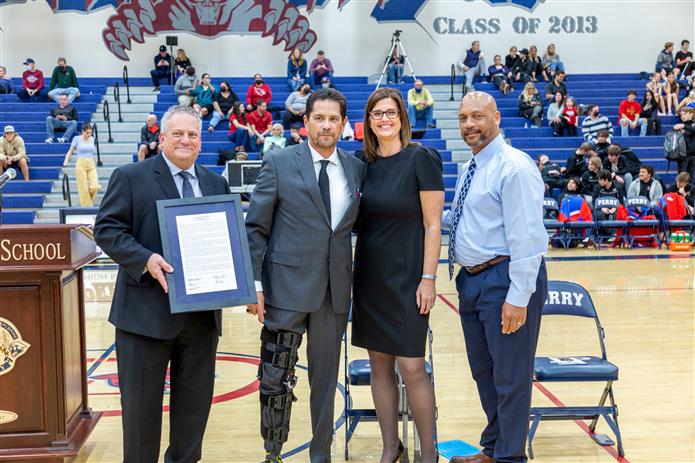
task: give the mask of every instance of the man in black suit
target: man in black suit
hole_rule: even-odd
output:
[[[173,199],[225,194],[229,192],[225,178],[195,163],[201,148],[201,118],[190,108],[175,105],[162,117],[160,141],[162,155],[116,169],[111,176],[108,188],[96,218],[95,237],[98,244],[119,266],[117,279],[109,320],[116,328],[116,347],[122,410],[124,462],[157,463],[160,449],[163,395],[168,363],[170,362],[170,431],[169,446],[165,454],[165,462],[196,462],[201,458],[202,442],[213,394],[216,349],[221,331],[221,310],[183,314],[170,314],[165,272],[178,271],[163,259],[156,205],[157,200]]]

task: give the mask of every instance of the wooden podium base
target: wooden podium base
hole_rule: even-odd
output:
[[[73,420],[75,420],[74,429],[64,446],[57,446],[46,448],[3,449],[0,455],[0,461],[4,463],[18,463],[22,462],[41,463],[63,463],[65,458],[75,458],[102,416],[102,412],[95,412],[90,410],[81,414]]]

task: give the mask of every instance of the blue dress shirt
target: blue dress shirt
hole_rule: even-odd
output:
[[[169,168],[180,196],[183,197],[183,178],[177,174],[183,170],[175,166],[162,152],[161,156],[163,156],[165,161]],[[192,178],[189,177],[189,181],[192,187],[195,197],[202,197],[203,195],[201,190],[199,184],[195,169],[195,163],[190,168],[185,171],[189,172],[192,176]]]
[[[547,251],[548,236],[543,223],[543,200],[545,189],[538,167],[527,154],[508,145],[500,134],[475,156],[477,168],[467,196],[464,201],[462,215],[457,227],[455,239],[455,258],[457,263],[467,267],[481,264],[501,255],[510,256],[509,274],[511,282],[505,302],[525,308],[531,296],[535,292],[537,276],[543,256]],[[452,204],[456,204],[469,163],[464,165],[456,185],[456,194]],[[450,214],[445,216],[444,223],[450,218]]]

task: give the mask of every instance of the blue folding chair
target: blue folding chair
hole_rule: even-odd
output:
[[[344,345],[344,363],[345,405],[344,409],[345,431],[345,442],[344,455],[345,461],[349,460],[349,451],[348,444],[359,422],[373,422],[377,421],[376,409],[370,408],[355,409],[351,393],[351,389],[356,386],[371,386],[371,367],[368,359],[358,359],[349,361],[348,354],[348,332],[350,328],[349,325],[343,337]],[[398,416],[402,426],[402,433],[401,437],[404,447],[404,461],[407,461],[408,449],[408,425],[413,419],[407,400],[407,392],[401,376],[396,365],[396,371],[399,393],[399,405]],[[434,387],[434,369],[432,348],[433,340],[432,330],[428,328],[428,359],[425,363],[425,369]],[[413,425],[414,445],[414,461],[420,461],[420,442],[416,427]],[[352,312],[350,309],[349,322],[352,322]]]
[[[614,445],[613,441],[603,434],[594,433],[599,418],[603,417],[615,435],[620,456],[625,456],[618,421],[618,408],[614,399],[612,383],[618,380],[619,367],[608,361],[604,341],[605,335],[592,300],[586,289],[575,283],[563,281],[548,281],[548,296],[543,309],[543,315],[560,315],[590,318],[594,320],[598,334],[601,356],[580,355],[549,357],[536,357],[534,364],[534,382],[607,382],[597,406],[532,407],[530,411],[530,427],[528,441],[529,457],[534,458],[532,443],[536,431],[541,420],[592,420],[589,427],[593,439],[601,445]],[[609,404],[605,404],[608,398]]]
[[[559,206],[555,198],[549,197],[543,197],[543,219],[544,225],[550,239],[554,242],[556,241],[565,247],[563,237],[564,230],[563,223],[558,220],[559,212]]]
[[[634,242],[638,239],[651,238],[655,240],[659,247],[661,247],[660,230],[660,222],[658,218],[649,219],[637,218],[629,221],[628,226],[628,240],[630,248],[634,247]],[[654,212],[651,207],[649,199],[644,196],[629,197],[625,201],[625,206],[629,214],[639,217],[646,215],[652,215]]]
[[[563,244],[565,249],[569,248],[573,240],[585,241],[588,238],[593,240],[593,233],[596,225],[594,220],[588,221],[568,221],[564,222],[563,233]],[[586,201],[582,195],[572,195],[570,196],[566,196],[563,200],[561,206],[570,201],[578,204]]]
[[[695,231],[695,220],[691,219],[670,219],[667,215],[664,201],[672,200],[674,199],[666,195],[661,201],[661,205],[658,216],[660,218],[662,230],[664,231],[663,240],[666,245],[670,245],[670,236],[672,232],[678,230],[687,232],[692,235]]]
[[[620,201],[614,197],[597,197],[594,201],[593,212],[596,225],[594,233],[594,244],[596,249],[600,249],[601,245],[606,241],[616,237],[617,231],[621,231],[622,235],[626,238],[627,234],[628,223],[626,220],[606,219],[597,220],[601,216],[596,214],[604,208],[609,209],[615,209],[615,216],[620,205]]]

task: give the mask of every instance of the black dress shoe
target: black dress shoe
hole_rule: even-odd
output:
[[[404,446],[401,440],[399,438],[399,445],[396,457],[394,458],[393,463],[398,463],[400,460],[404,452]]]

